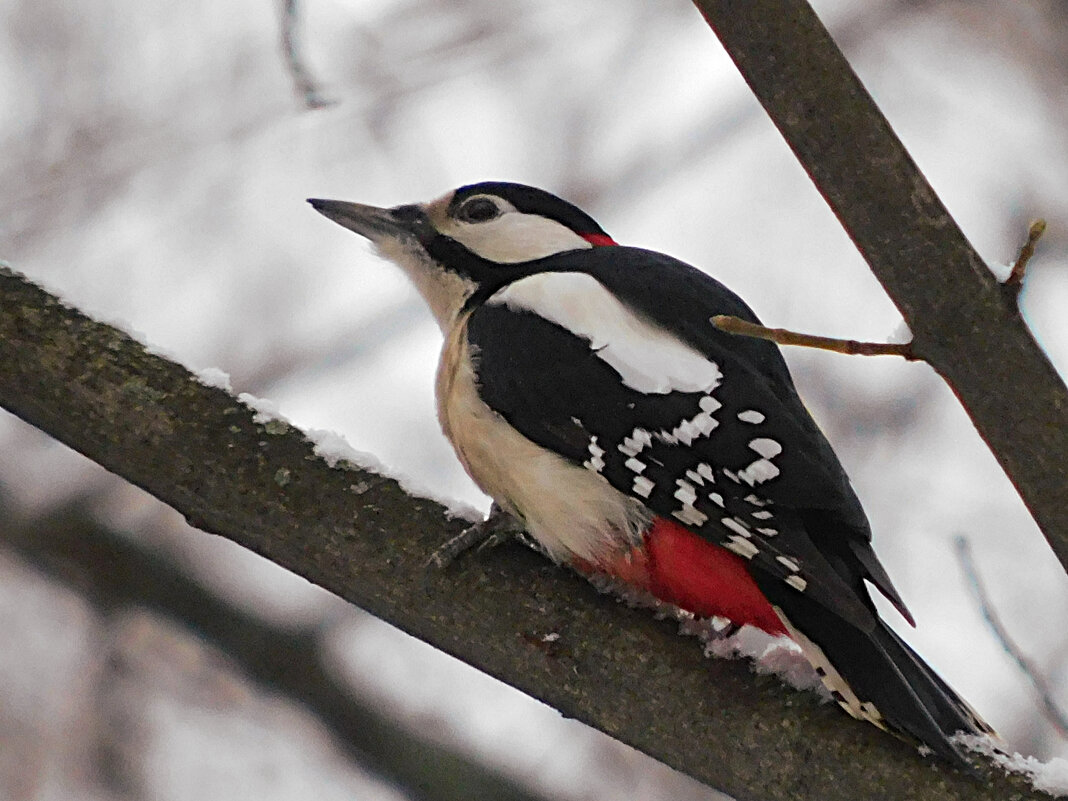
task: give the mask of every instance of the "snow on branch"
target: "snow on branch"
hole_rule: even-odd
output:
[[[739,799],[787,799],[924,798],[933,801],[1041,797],[1022,780],[985,767],[982,781],[921,757],[914,748],[845,715],[813,694],[789,690],[776,678],[755,675],[741,662],[703,658],[699,644],[677,635],[676,624],[614,602],[583,581],[519,547],[503,546],[439,571],[424,568],[429,553],[464,526],[435,502],[407,495],[395,481],[345,461],[331,468],[299,430],[253,411],[223,388],[207,385],[183,367],[153,353],[117,329],[93,321],[5,267],[0,267],[0,405],[176,508],[195,526],[241,544],[429,643]]]

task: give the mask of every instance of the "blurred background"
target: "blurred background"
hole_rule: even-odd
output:
[[[431,396],[439,333],[412,290],[359,239],[311,211],[304,197],[333,197],[384,205],[428,199],[466,182],[512,179],[545,187],[583,206],[620,242],[662,250],[702,267],[739,292],[768,324],[858,339],[886,339],[900,318],[695,11],[685,0],[306,0],[302,3],[8,0],[0,3],[0,258],[91,314],[120,325],[192,368],[219,367],[237,390],[272,399],[299,426],[332,430],[433,492],[487,508],[438,433]],[[428,799],[433,798],[712,799],[716,793],[419,643],[231,544],[186,527],[176,513],[0,410],[0,799]],[[1017,496],[946,387],[926,366],[793,350],[786,354],[808,406],[834,442],[872,519],[876,547],[919,622],[909,641],[1024,754],[1068,757],[1068,581]],[[993,266],[1013,260],[1033,216],[1050,221],[1021,299],[1026,317],[1062,375],[1068,365],[1068,10],[1059,0],[818,0],[817,10],[965,232]],[[969,569],[1032,670],[1023,672],[985,622]],[[444,753],[465,781],[505,782],[491,791],[446,788],[445,767],[420,768],[428,753]]]

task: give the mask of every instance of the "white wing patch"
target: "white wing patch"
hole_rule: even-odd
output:
[[[505,305],[514,310],[530,311],[590,341],[591,350],[620,374],[625,385],[644,393],[666,394],[673,391],[709,393],[720,385],[723,377],[718,365],[674,335],[645,320],[613,296],[599,281],[586,273],[564,273],[541,273],[518,280],[497,292],[487,303]],[[702,415],[690,423],[700,431],[709,425]]]

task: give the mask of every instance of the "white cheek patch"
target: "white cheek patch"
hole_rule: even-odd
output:
[[[510,309],[530,311],[590,341],[591,350],[620,374],[624,384],[643,393],[710,392],[721,384],[722,376],[718,365],[674,335],[644,320],[612,295],[599,281],[586,273],[540,273],[519,280],[498,291],[488,302],[507,305]]]
[[[522,213],[515,211],[506,211],[502,215],[488,222],[470,223],[449,219],[443,223],[439,229],[441,233],[455,240],[480,257],[496,263],[519,263],[547,257],[561,252],[591,248],[592,244],[562,224],[539,215]]]

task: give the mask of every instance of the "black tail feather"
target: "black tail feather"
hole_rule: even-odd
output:
[[[868,720],[883,728],[923,744],[940,756],[961,767],[970,767],[967,757],[953,738],[956,733],[975,734],[994,734],[993,729],[888,626],[878,618],[870,631],[863,631],[847,623],[788,587],[766,586],[765,591],[797,641],[841,706],[854,717]]]

